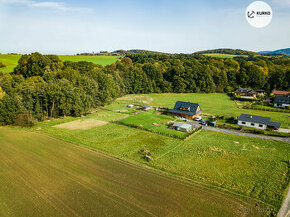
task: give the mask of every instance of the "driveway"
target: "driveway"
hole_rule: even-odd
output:
[[[277,216],[278,217],[289,217],[290,215],[290,188],[289,186],[288,191],[286,198],[285,198],[281,208]]]
[[[254,138],[270,140],[279,141],[290,143],[290,138],[286,138],[270,136],[261,135],[257,134],[243,133],[238,131],[222,129],[220,128],[216,128],[207,126],[203,126],[204,131],[205,130],[219,132],[233,134],[241,136]]]

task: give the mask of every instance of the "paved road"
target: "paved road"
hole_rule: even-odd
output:
[[[290,215],[290,188],[289,186],[288,191],[286,198],[285,198],[282,206],[277,216],[278,217],[289,217]]]
[[[260,135],[256,134],[244,133],[238,131],[222,129],[221,128],[217,128],[206,126],[203,127],[204,130],[220,132],[225,133],[233,134],[241,136],[256,138],[269,140],[280,141],[290,143],[290,138],[275,137],[271,136]]]

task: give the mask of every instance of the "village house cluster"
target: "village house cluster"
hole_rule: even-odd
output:
[[[253,100],[257,99],[258,97],[263,98],[265,98],[263,101],[265,104],[269,104],[272,103],[274,108],[289,108],[290,106],[290,91],[282,91],[274,89],[271,93],[269,97],[266,98],[265,99],[266,92],[265,91],[261,89],[255,90],[248,88],[239,88],[234,92],[234,96],[237,98],[239,98]]]

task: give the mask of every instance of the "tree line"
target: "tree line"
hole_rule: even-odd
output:
[[[246,87],[269,90],[274,88],[285,90],[289,88],[290,80],[290,60],[286,58],[238,57],[233,59],[220,59],[200,55],[136,54],[131,54],[112,64],[105,67],[84,61],[79,62],[61,61],[56,55],[42,55],[38,53],[24,55],[20,58],[17,66],[11,74],[0,72],[0,125],[11,124],[30,125],[32,120],[42,120],[49,117],[72,116],[78,116],[88,113],[91,109],[108,104],[116,98],[125,94],[152,93],[189,93],[202,92],[206,93],[217,92],[230,92],[239,87]]]

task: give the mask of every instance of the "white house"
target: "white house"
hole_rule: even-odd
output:
[[[246,114],[242,114],[238,117],[237,122],[237,124],[241,126],[249,127],[264,130],[268,128],[272,128],[276,129],[280,128],[281,124],[282,123],[272,122],[271,122],[269,117],[265,117],[252,115]]]
[[[274,107],[281,108],[285,108],[290,107],[290,97],[284,96],[276,96],[273,103],[274,103]]]

